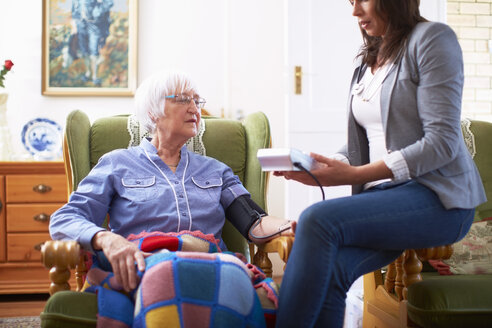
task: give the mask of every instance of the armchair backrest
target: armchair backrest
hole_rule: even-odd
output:
[[[215,158],[227,164],[240,179],[252,196],[253,200],[262,207],[266,207],[265,197],[267,173],[261,171],[261,167],[256,157],[257,149],[270,147],[270,129],[267,117],[261,111],[250,115],[242,122],[226,119],[208,117],[203,117],[206,129],[203,138],[207,156]],[[102,155],[114,149],[127,148],[131,137],[127,129],[128,115],[122,115],[100,118],[91,124],[87,115],[78,109],[68,115],[66,123],[64,139],[64,159],[69,189],[69,193],[76,189],[81,180],[87,175]],[[230,251],[248,254],[248,243],[227,220],[223,229],[223,239]]]
[[[476,208],[475,221],[481,221],[485,219],[492,219],[492,148],[489,143],[492,139],[492,123],[484,121],[474,120],[468,120],[466,119],[462,121],[462,129],[466,145],[470,151],[479,172],[483,185],[484,185],[487,201]]]

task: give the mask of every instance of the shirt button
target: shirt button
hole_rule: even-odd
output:
[[[180,194],[179,197],[182,198],[184,197],[183,194]]]
[[[140,181],[136,181],[136,184],[140,184],[141,182]]]
[[[184,216],[186,216],[186,213],[184,212],[181,214]]]
[[[176,184],[180,183],[178,181],[174,181],[175,185]]]
[[[206,181],[206,185],[209,185],[211,183],[208,181]]]

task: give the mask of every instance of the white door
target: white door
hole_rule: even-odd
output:
[[[352,8],[347,1],[305,0],[288,0],[287,13],[287,94],[287,146],[307,152],[316,152],[327,155],[335,152],[345,143],[346,127],[346,106],[350,81],[354,65],[354,60],[361,42],[360,32],[355,18],[351,16]],[[310,204],[321,200],[321,191],[316,187],[307,187],[298,183],[289,181],[286,185],[286,217],[297,219],[301,211]],[[325,188],[326,199],[350,194],[350,187]],[[295,94],[295,66],[302,67],[302,94]]]

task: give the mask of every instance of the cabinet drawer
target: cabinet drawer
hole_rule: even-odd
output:
[[[7,233],[7,257],[8,261],[41,261],[41,255],[40,248],[36,250],[36,246],[40,247],[41,243],[42,243],[51,239],[48,233]]]
[[[6,177],[6,199],[7,203],[40,202],[67,202],[67,188],[65,175],[39,175],[11,175]]]
[[[7,232],[47,232],[48,230],[50,217],[55,211],[61,207],[65,203],[47,203],[45,204],[8,204],[6,209],[7,213]]]

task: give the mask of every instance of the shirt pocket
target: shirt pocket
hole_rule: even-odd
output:
[[[156,189],[155,185],[156,181],[155,175],[150,177],[129,177],[121,178],[121,182],[123,187],[123,197],[128,199],[131,201],[141,202],[150,200],[154,198]]]
[[[220,202],[220,198],[223,184],[222,178],[215,178],[213,177],[209,178],[193,177],[191,178],[196,188],[199,197],[207,195],[212,202],[216,203]]]

